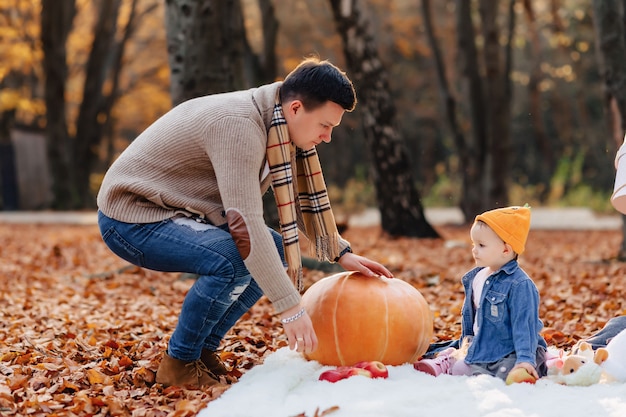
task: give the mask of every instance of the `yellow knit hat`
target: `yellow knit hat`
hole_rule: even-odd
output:
[[[526,242],[530,227],[530,207],[527,205],[523,207],[516,206],[507,207],[488,211],[476,217],[475,221],[482,221],[488,225],[505,243],[509,244],[518,255],[524,252]]]

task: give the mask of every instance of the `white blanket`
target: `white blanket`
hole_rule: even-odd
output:
[[[593,417],[597,416],[616,417],[626,416],[626,383],[603,383],[585,387],[571,387],[559,385],[545,378],[539,380],[535,385],[527,384],[506,385],[502,380],[488,376],[468,377],[443,375],[436,378],[417,371],[410,364],[389,367],[389,377],[385,379],[372,379],[356,376],[333,383],[318,380],[319,374],[330,367],[307,361],[298,353],[283,348],[267,356],[263,364],[250,370],[232,387],[198,414],[199,417],[285,417],[302,416],[313,417],[338,405],[338,410],[325,415],[333,417],[402,417],[409,416],[520,417]]]

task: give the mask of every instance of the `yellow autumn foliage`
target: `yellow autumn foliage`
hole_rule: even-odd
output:
[[[0,112],[15,110],[15,117],[20,124],[44,127],[46,110],[43,95],[45,80],[43,64],[44,56],[41,39],[41,0],[0,0]],[[114,110],[117,128],[127,131],[140,131],[171,107],[168,88],[169,75],[162,23],[162,8],[159,12],[145,15],[142,21],[138,22],[136,36],[127,47],[128,58],[120,78],[120,99]],[[68,77],[64,95],[70,136],[75,133],[75,122],[83,95],[83,86],[85,79],[85,68],[94,38],[93,33],[97,15],[96,4],[87,0],[79,0],[76,4],[76,14],[66,46],[66,57],[68,68]],[[117,26],[122,30],[128,19],[129,0],[123,0],[124,5]],[[140,0],[140,9],[150,7],[154,0]],[[110,93],[111,83],[107,82],[106,87]],[[146,72],[152,73],[144,79]],[[145,85],[154,85],[148,89]],[[161,28],[160,32],[154,28]]]
[[[16,90],[7,88],[0,90],[0,112],[16,109],[19,101],[20,101],[20,93]]]

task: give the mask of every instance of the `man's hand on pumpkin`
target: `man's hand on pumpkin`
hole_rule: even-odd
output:
[[[389,278],[393,278],[393,275],[386,267],[379,263],[362,256],[349,252],[340,257],[337,262],[347,271],[357,271],[366,276],[383,276]]]

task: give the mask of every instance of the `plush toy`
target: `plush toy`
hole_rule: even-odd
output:
[[[599,348],[594,352],[590,344],[586,342],[581,342],[572,349],[571,353],[567,355],[561,354],[556,358],[553,357],[548,360],[548,378],[562,385],[579,386],[588,386],[600,382],[603,375],[603,370],[602,365],[610,355],[606,348]]]
[[[607,382],[626,382],[626,330],[623,330],[609,341],[605,349],[608,353],[608,357],[602,364],[602,368],[606,377]]]

